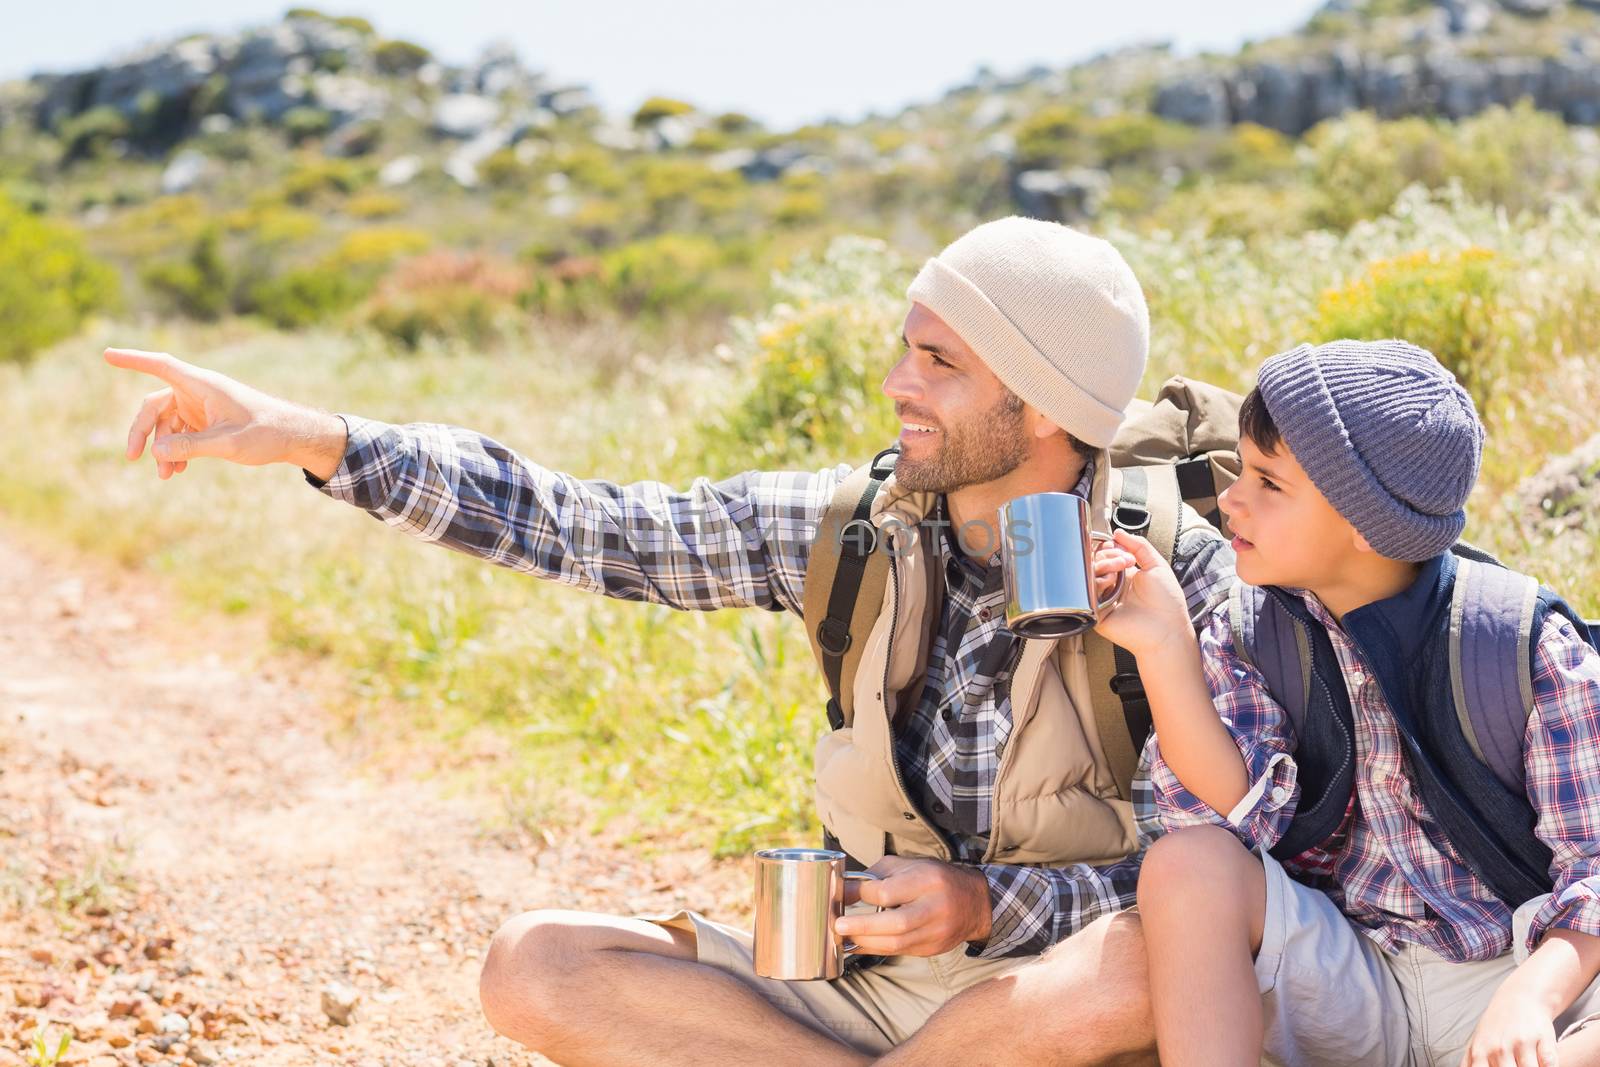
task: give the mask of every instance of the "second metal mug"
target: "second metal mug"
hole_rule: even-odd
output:
[[[842,976],[844,956],[855,948],[835,934],[834,923],[844,911],[844,887],[846,880],[869,880],[876,877],[865,872],[846,872],[846,855],[839,851],[810,848],[777,848],[756,851],[755,920],[753,954],[754,972],[764,977],[788,980],[836,979]]]
[[[1088,501],[1077,494],[1046,492],[1017,497],[1000,508],[1002,540],[1001,562],[1006,599],[1006,622],[1014,633],[1027,638],[1059,638],[1077,634],[1095,625],[1101,616],[1119,603],[1125,583],[1125,573],[1119,573],[1110,594],[1102,600],[1096,596],[1093,568],[1093,543],[1112,540],[1109,534],[1092,531]]]

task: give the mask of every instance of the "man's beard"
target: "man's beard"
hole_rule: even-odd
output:
[[[1023,400],[1010,392],[990,412],[941,428],[941,446],[932,455],[913,459],[902,454],[895,467],[895,480],[899,487],[918,492],[949,493],[967,486],[985,483],[1005,476],[1021,465],[1028,457]]]

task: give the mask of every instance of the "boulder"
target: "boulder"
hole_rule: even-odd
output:
[[[1228,125],[1232,121],[1226,84],[1222,78],[1204,74],[1197,74],[1183,77],[1160,88],[1156,94],[1153,111],[1160,117],[1194,126],[1217,127]]]
[[[399,156],[387,162],[380,169],[377,176],[380,184],[386,187],[396,187],[408,184],[419,174],[422,168],[422,161],[417,155]]]
[[[176,154],[164,170],[160,182],[162,195],[174,195],[190,191],[212,170],[212,162],[204,153],[191,149],[187,149]]]
[[[1110,175],[1105,171],[1088,168],[1075,168],[1064,171],[1048,170],[1030,170],[1017,173],[1012,180],[1012,197],[1019,213],[1031,217],[1064,222],[1095,217],[1111,184]]]
[[[488,130],[500,117],[500,105],[495,101],[481,95],[458,93],[444,96],[435,104],[431,118],[432,129],[442,136],[466,140],[476,137]]]
[[[1566,5],[1566,0],[1499,0],[1501,7],[1514,14],[1529,17],[1544,17],[1554,13]]]

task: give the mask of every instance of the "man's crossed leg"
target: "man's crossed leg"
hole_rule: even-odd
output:
[[[952,1065],[1154,1063],[1153,1031],[1147,998],[1144,953],[1136,915],[1126,912],[1099,920],[1037,958],[990,961],[969,959],[960,948],[932,958],[898,957],[835,982],[779,982],[755,977],[749,966],[748,936],[686,913],[661,923],[578,912],[534,911],[512,918],[494,935],[479,983],[485,1015],[496,1031],[568,1067],[748,1062],[770,1067],[783,1065],[948,1064]]]

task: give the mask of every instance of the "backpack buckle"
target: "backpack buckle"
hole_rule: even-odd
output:
[[[1132,534],[1142,535],[1148,531],[1152,521],[1152,515],[1148,508],[1120,504],[1112,510],[1110,517],[1112,524],[1119,529]]]
[[[1117,673],[1112,676],[1109,682],[1109,687],[1117,697],[1135,696],[1144,696],[1144,689],[1140,676],[1136,673]]]
[[[817,638],[819,646],[830,656],[843,657],[854,642],[847,623],[829,616],[817,628]]]

